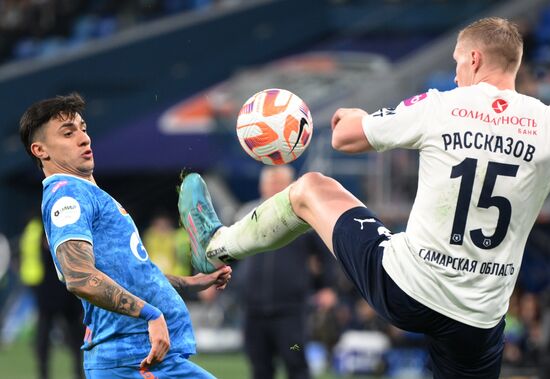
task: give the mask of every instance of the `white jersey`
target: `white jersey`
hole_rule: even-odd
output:
[[[486,82],[445,92],[434,90],[403,101],[396,109],[385,108],[363,118],[363,129],[371,145],[378,151],[396,148],[418,149],[420,155],[417,193],[405,232],[393,235],[384,252],[383,267],[404,292],[426,306],[453,319],[479,328],[490,328],[496,325],[508,309],[508,303],[517,278],[527,237],[550,190],[550,144],[548,107],[539,101],[511,90],[499,90]]]

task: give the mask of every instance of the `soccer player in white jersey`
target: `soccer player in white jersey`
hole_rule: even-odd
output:
[[[423,333],[427,336],[434,379],[498,378],[503,350],[504,318],[521,263],[525,242],[550,188],[549,108],[536,99],[514,92],[515,78],[521,61],[523,41],[515,25],[501,18],[485,18],[471,24],[459,33],[453,56],[456,61],[456,89],[446,92],[432,90],[403,101],[395,108],[384,108],[370,115],[359,109],[338,109],[332,119],[332,145],[336,150],[352,153],[399,148],[417,149],[420,155],[418,190],[405,232],[392,235],[369,209],[334,180],[317,173],[307,173],[286,189],[263,203],[249,215],[230,227],[222,227],[212,209],[206,188],[198,175],[192,174],[184,179],[179,204],[181,218],[194,239],[195,265],[207,273],[222,264],[283,245],[310,227],[318,233],[361,293],[380,315],[401,329]]]

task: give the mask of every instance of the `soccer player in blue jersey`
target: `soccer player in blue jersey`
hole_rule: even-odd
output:
[[[338,259],[344,270],[363,296],[382,317],[402,329],[426,334],[435,379],[498,379],[504,344],[504,318],[519,271],[527,237],[550,191],[550,108],[538,100],[515,92],[515,79],[521,61],[523,42],[517,28],[507,20],[492,17],[476,21],[459,32],[453,56],[456,62],[456,89],[444,92],[432,90],[403,101],[395,108],[384,108],[372,114],[359,109],[338,109],[332,119],[332,145],[339,151],[352,153],[399,148],[419,150],[419,169],[418,190],[405,232],[392,234],[368,208],[333,179],[317,173],[307,173],[284,190],[265,201],[249,214],[229,227],[222,226],[213,210],[205,184],[196,173],[188,175],[182,182],[179,203],[180,217],[195,241],[194,265],[205,273],[233,260],[280,247],[310,228],[315,230]]]
[[[180,295],[184,288],[200,291],[213,285],[220,290],[225,287],[231,275],[230,267],[223,267],[210,274],[200,274],[190,277],[166,276],[150,261],[133,220],[120,204],[98,186],[93,178],[94,160],[86,124],[82,116],[85,104],[79,94],[71,94],[37,102],[27,109],[20,121],[20,135],[26,150],[44,172],[42,212],[45,231],[58,275],[70,291],[81,299],[85,312],[84,367],[87,378],[214,378],[210,374],[187,359],[195,352],[195,342],[188,310]]]

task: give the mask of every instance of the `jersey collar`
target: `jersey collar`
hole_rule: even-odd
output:
[[[97,186],[97,185],[90,181],[74,175],[68,174],[54,174],[42,180],[43,187],[46,187],[48,184],[61,178],[67,177],[79,180],[93,186]]]
[[[480,82],[476,85],[492,91],[501,92],[517,93],[516,92],[516,91],[511,89],[507,89],[501,90],[499,89],[495,86],[489,83],[485,82]]]

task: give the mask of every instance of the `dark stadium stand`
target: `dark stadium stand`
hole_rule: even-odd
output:
[[[208,0],[157,0],[141,1],[127,0],[123,1],[77,0],[68,1],[50,0],[37,2],[29,1],[11,1],[7,0],[0,3],[0,63],[8,61],[51,56],[66,50],[77,49],[87,42],[95,39],[106,38],[118,32],[141,23],[161,18],[166,16],[213,6],[215,2]]]

